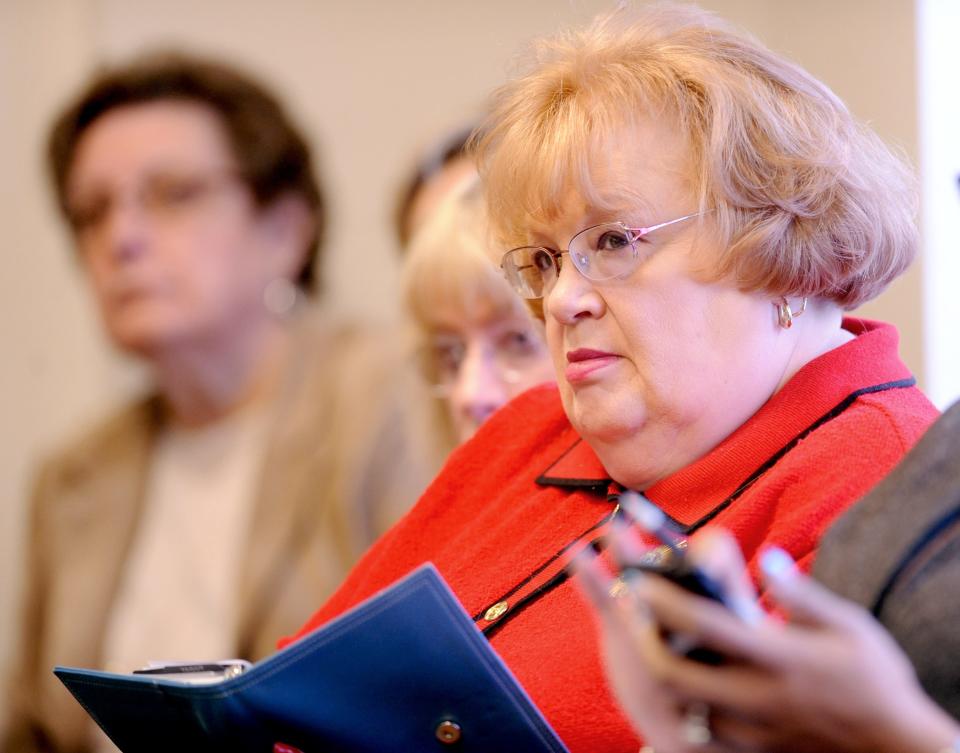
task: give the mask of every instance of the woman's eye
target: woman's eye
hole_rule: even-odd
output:
[[[432,347],[432,359],[438,370],[442,374],[455,374],[458,370],[464,358],[465,352],[465,348],[463,344],[458,342],[444,342],[442,343],[434,343]]]
[[[596,241],[595,246],[595,250],[601,252],[616,252],[631,246],[631,239],[624,231],[608,231],[603,232]]]
[[[75,231],[80,231],[92,228],[98,226],[106,216],[109,210],[110,203],[108,199],[79,203],[74,206],[68,208],[68,221]]]
[[[553,259],[547,251],[541,249],[534,252],[532,260],[533,264],[541,273],[549,270],[553,267]]]
[[[190,203],[204,193],[206,187],[201,181],[184,179],[170,179],[159,181],[147,187],[146,194],[146,201],[152,206],[158,208],[171,208],[181,206]]]
[[[536,352],[540,349],[540,342],[536,335],[526,330],[512,330],[503,334],[499,340],[499,347],[501,351],[514,355],[527,355]]]

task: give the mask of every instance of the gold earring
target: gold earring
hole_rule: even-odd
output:
[[[796,312],[792,311],[788,301],[786,297],[781,297],[780,301],[773,303],[777,310],[779,326],[784,329],[788,329],[792,327],[794,318],[801,316],[805,312],[808,300],[806,296],[802,298],[800,309]]]

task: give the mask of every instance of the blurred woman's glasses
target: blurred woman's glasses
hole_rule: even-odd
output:
[[[193,211],[218,191],[238,185],[240,179],[234,170],[223,169],[204,173],[159,172],[148,176],[126,196],[119,193],[105,190],[92,192],[88,195],[68,200],[67,215],[71,226],[76,234],[91,234],[101,230],[113,211],[125,201],[131,201],[151,217],[162,220],[174,219]]]
[[[622,222],[604,223],[586,228],[572,237],[565,252],[541,246],[526,246],[509,250],[502,258],[501,267],[508,282],[521,297],[528,299],[539,299],[552,288],[560,272],[562,255],[568,253],[574,266],[586,279],[600,281],[623,277],[631,273],[640,264],[642,256],[638,248],[650,232],[702,215],[706,212],[698,212],[648,227],[630,227]]]
[[[434,394],[439,397],[448,397],[460,378],[463,366],[470,354],[472,348],[480,349],[479,356],[488,361],[504,384],[516,384],[526,379],[532,370],[540,368],[546,355],[546,346],[541,336],[533,330],[515,326],[504,328],[481,337],[476,336],[467,338],[451,333],[438,334],[431,341],[421,348],[420,355],[421,370],[431,386]]]

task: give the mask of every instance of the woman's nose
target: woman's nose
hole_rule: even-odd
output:
[[[140,255],[146,250],[149,237],[149,220],[144,209],[134,197],[115,198],[103,218],[100,227],[96,228],[88,244],[95,251],[108,257],[111,261],[124,262],[132,260]]]
[[[574,266],[569,256],[565,256],[553,285],[544,295],[544,312],[563,324],[573,324],[579,319],[587,317],[600,317],[603,312],[604,302],[590,281],[585,278]]]
[[[460,366],[451,396],[451,402],[455,413],[475,428],[485,421],[488,417],[507,401],[509,397],[503,374],[493,349],[472,343],[468,348],[463,361]]]

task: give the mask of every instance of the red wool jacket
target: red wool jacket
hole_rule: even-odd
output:
[[[570,550],[595,537],[614,510],[619,487],[609,477],[596,455],[568,423],[555,387],[543,386],[527,393],[497,412],[470,442],[458,449],[415,507],[367,553],[334,596],[308,621],[299,636],[322,624],[426,561],[432,561],[573,753],[637,753],[640,743],[607,688],[592,613],[561,569]],[[906,453],[937,415],[897,356],[897,332],[892,326],[850,319],[844,325],[859,337],[807,364],[747,422],[704,457],[645,491],[688,535],[707,525],[725,526],[736,534],[753,573],[760,545],[776,544],[790,551],[803,567],[810,567],[820,537],[834,518],[868,491]]]

